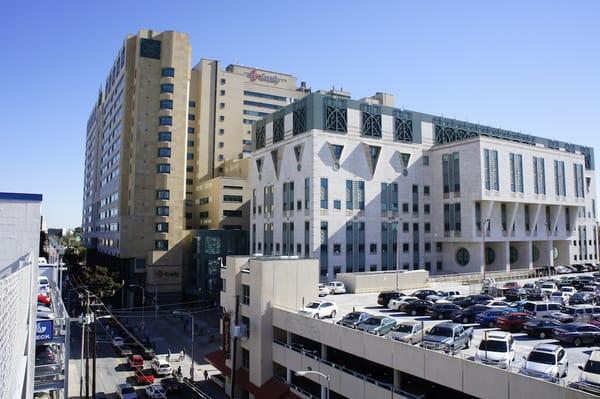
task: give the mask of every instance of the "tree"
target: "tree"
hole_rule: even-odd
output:
[[[83,266],[78,264],[69,269],[69,272],[77,276],[83,284],[87,286],[92,293],[101,298],[113,296],[115,292],[122,287],[122,285],[117,272],[110,273],[107,267],[94,265],[95,266]]]

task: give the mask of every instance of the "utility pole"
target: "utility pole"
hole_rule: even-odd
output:
[[[237,344],[237,338],[234,334],[233,339],[233,346],[232,363],[231,374],[232,378],[231,379],[231,393],[230,398],[233,399],[235,398],[235,380],[236,372],[235,374],[236,366]],[[235,319],[234,326],[238,326],[239,314],[239,295],[236,295],[235,306]]]
[[[85,328],[85,342],[86,340],[85,349],[86,365],[85,392],[85,399],[89,399],[89,332],[90,334],[89,327],[89,322],[84,324]],[[89,291],[86,291],[87,299],[86,314],[86,318],[90,318],[90,300]]]
[[[92,399],[96,399],[96,348],[97,342],[96,344],[97,334],[97,321],[94,313],[93,323],[93,327],[92,350],[93,361],[92,368]]]

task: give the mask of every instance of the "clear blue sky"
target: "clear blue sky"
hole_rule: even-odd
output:
[[[396,95],[396,105],[417,111],[443,115],[592,146],[600,148],[600,1],[559,2],[537,1],[468,2],[456,1],[399,2],[352,1],[213,1],[17,1],[4,1],[0,15],[0,47],[3,56],[0,65],[3,93],[0,97],[1,128],[0,191],[40,192],[44,195],[43,211],[49,226],[75,226],[80,224],[86,122],[98,90],[125,36],[142,28],[188,32],[191,37],[194,63],[204,57],[291,73],[314,88],[342,87],[358,98],[382,90]]]

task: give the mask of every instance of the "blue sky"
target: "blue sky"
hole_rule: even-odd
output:
[[[500,2],[432,1],[425,2],[375,1],[230,2],[232,1],[96,1],[5,1],[0,18],[0,48],[4,57],[0,67],[4,90],[0,98],[2,145],[0,191],[40,192],[44,195],[43,212],[49,226],[75,226],[80,224],[85,136],[85,125],[98,90],[125,36],[142,28],[180,31],[190,33],[194,63],[203,57],[291,73],[314,88],[342,87],[358,98],[382,90],[396,95],[396,106],[598,147],[600,143],[597,120],[600,110],[600,2],[504,1]]]

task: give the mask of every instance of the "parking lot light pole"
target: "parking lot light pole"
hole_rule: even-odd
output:
[[[307,367],[307,370],[300,371],[296,371],[295,374],[298,376],[305,376],[311,374],[317,375],[322,377],[326,379],[328,384],[327,388],[327,392],[326,399],[329,399],[330,395],[330,380],[331,380],[330,376],[320,372],[312,370],[311,367]]]
[[[194,327],[194,316],[192,313],[183,311],[176,310],[172,312],[174,313],[172,314],[184,315],[188,315],[191,319],[192,324],[191,331],[191,361],[190,374],[190,378],[193,383],[194,379]]]
[[[486,278],[486,266],[487,260],[485,244],[485,237],[487,233],[486,222],[489,226],[490,221],[489,217],[488,219],[481,219],[482,240],[483,254],[483,262],[482,283],[482,289]]]
[[[140,323],[142,327],[142,331],[144,330],[145,314],[145,291],[144,287],[138,284],[130,284],[129,287],[132,288],[136,287],[141,289],[142,291],[142,319],[141,323]]]

